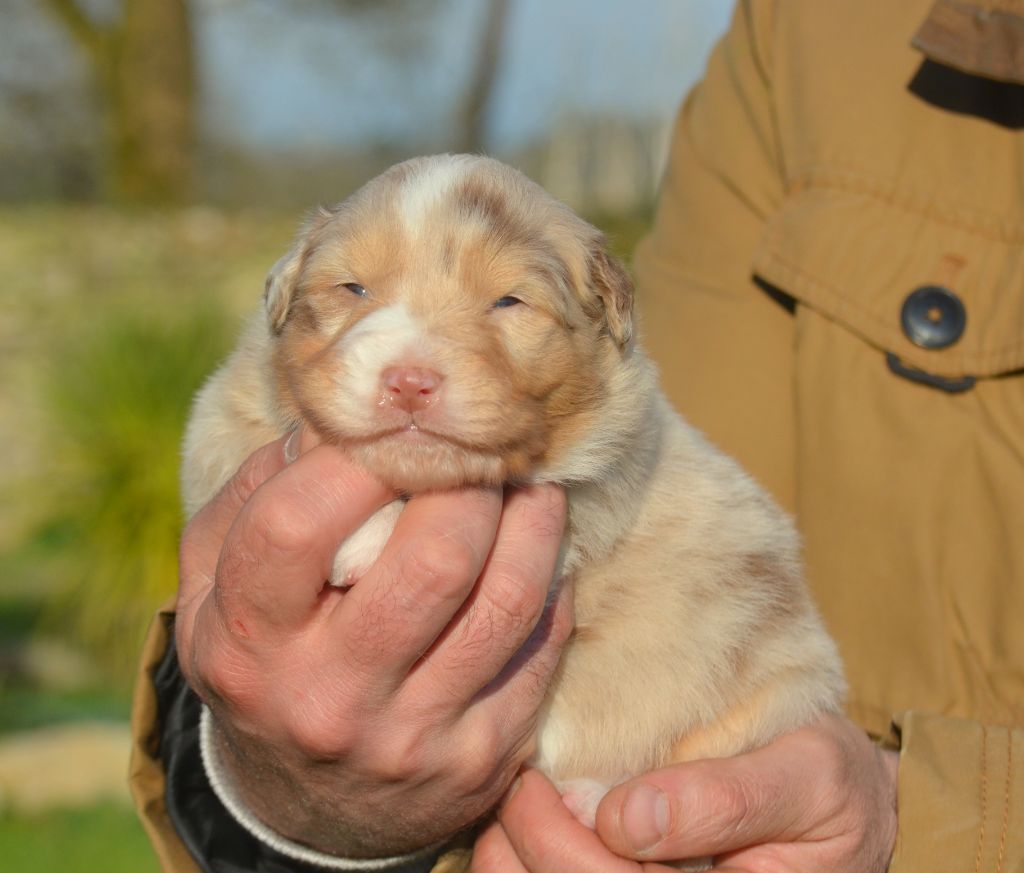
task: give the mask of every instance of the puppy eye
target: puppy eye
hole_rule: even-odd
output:
[[[364,286],[353,282],[349,282],[342,285],[358,297],[365,297],[368,293]]]
[[[509,295],[501,298],[494,302],[493,308],[507,308],[522,303],[522,300],[514,296]]]

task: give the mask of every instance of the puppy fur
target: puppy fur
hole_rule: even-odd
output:
[[[210,499],[252,451],[303,421],[403,494],[472,484],[561,483],[568,493],[569,515],[558,579],[574,575],[576,626],[547,699],[534,762],[557,780],[595,779],[607,786],[670,761],[729,755],[751,749],[839,707],[844,685],[839,660],[803,585],[794,528],[763,490],[675,414],[658,386],[655,370],[634,338],[631,282],[625,270],[607,254],[601,234],[512,168],[479,156],[418,158],[393,167],[340,205],[314,213],[268,277],[264,310],[249,323],[239,347],[197,396],[185,443],[182,490],[189,515]],[[339,551],[333,581],[352,583],[375,560],[403,505],[400,499],[383,510]],[[388,375],[430,373],[432,381],[413,412],[396,403]]]

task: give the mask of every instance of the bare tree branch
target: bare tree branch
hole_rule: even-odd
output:
[[[102,64],[106,61],[109,50],[109,34],[96,26],[83,11],[74,0],[45,0],[46,4],[54,15],[60,19],[75,42],[88,53],[96,64]]]

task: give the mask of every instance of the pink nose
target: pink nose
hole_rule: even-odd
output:
[[[385,394],[393,404],[410,412],[422,411],[437,399],[437,391],[443,379],[441,375],[429,369],[412,367],[389,367],[382,372],[381,377]]]

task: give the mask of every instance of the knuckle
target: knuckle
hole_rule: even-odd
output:
[[[300,504],[288,494],[275,494],[272,500],[258,492],[251,500],[245,531],[251,539],[257,553],[292,555],[305,553],[311,546],[310,520]]]
[[[461,543],[455,537],[420,539],[405,557],[401,571],[404,584],[414,591],[416,598],[429,602],[447,600],[475,579],[478,569],[476,555],[467,543]]]
[[[355,741],[350,723],[339,717],[329,708],[322,705],[308,704],[304,706],[292,708],[287,728],[289,736],[297,749],[308,758],[319,761],[335,761],[346,757],[354,746]]]
[[[745,782],[733,780],[716,780],[703,788],[706,792],[704,809],[715,812],[708,818],[707,825],[725,824],[729,833],[744,834],[756,805]]]
[[[846,785],[854,774],[854,767],[842,746],[832,734],[825,731],[813,730],[809,731],[804,741],[807,758],[814,761],[821,783],[833,786]]]
[[[387,781],[397,784],[420,783],[432,770],[432,762],[428,744],[424,740],[419,731],[410,731],[406,730],[398,733],[382,746],[382,751],[375,768],[379,777]]]
[[[459,747],[457,790],[465,795],[475,795],[505,783],[498,777],[512,769],[514,765],[509,759],[506,748],[507,743],[497,728],[492,725],[482,726],[478,723],[472,733],[462,738]]]
[[[187,674],[192,685],[200,696],[208,703],[214,700],[233,711],[247,711],[255,708],[262,696],[262,689],[249,670],[227,657],[194,659]]]
[[[493,564],[489,569],[486,588],[487,598],[486,608],[489,613],[496,632],[509,632],[524,628],[533,628],[539,622],[545,607],[546,586],[535,584],[534,580],[528,579],[516,568],[506,564]]]

